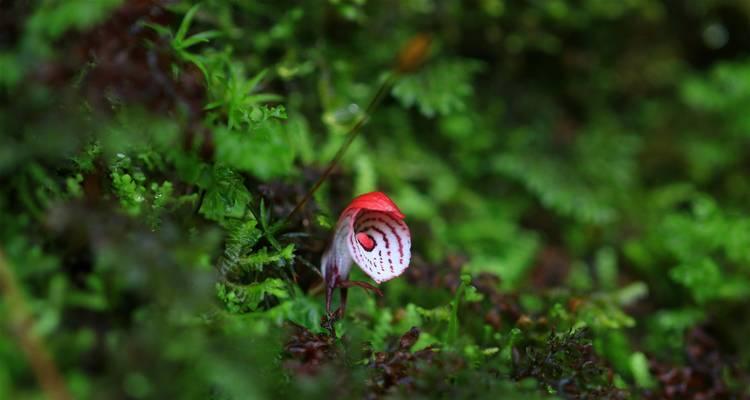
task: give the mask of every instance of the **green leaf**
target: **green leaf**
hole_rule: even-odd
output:
[[[277,251],[270,251],[266,248],[262,248],[239,260],[239,265],[247,270],[261,272],[266,265],[283,263],[290,264],[294,257],[294,244],[290,244]]]
[[[174,41],[178,43],[182,43],[186,36],[189,28],[195,15],[198,11],[200,7],[200,3],[197,3],[190,8],[183,18],[174,37]]]
[[[247,206],[251,199],[251,195],[245,186],[240,175],[230,168],[223,166],[217,166],[212,169],[210,181],[204,188],[206,192],[200,209],[200,213],[209,219],[217,221],[222,221],[228,218],[240,218],[244,216]]]
[[[294,162],[296,155],[293,143],[285,125],[278,121],[278,118],[266,118],[260,122],[254,123],[251,129],[241,131],[219,128],[215,131],[216,149],[216,158],[223,163],[242,171],[246,171],[263,180],[290,175],[293,171]]]
[[[448,115],[460,111],[466,110],[469,97],[473,94],[473,85],[472,81],[473,75],[481,69],[481,64],[476,60],[456,59],[457,60],[442,61],[428,66],[415,74],[402,77],[393,86],[392,93],[405,107],[418,106],[420,112],[427,117],[433,117],[437,115]]]
[[[224,283],[216,283],[217,295],[220,300],[223,301],[228,311],[239,314],[256,311],[264,300],[267,300],[273,297],[279,300],[284,300],[290,297],[287,284],[283,280],[272,278],[263,281],[245,285],[239,285]]]
[[[179,49],[183,50],[200,43],[205,43],[214,38],[221,36],[221,31],[211,30],[210,31],[206,31],[195,34],[184,40],[179,43]]]
[[[656,383],[650,372],[649,362],[646,356],[640,352],[636,352],[631,355],[629,360],[631,372],[637,385],[644,388],[652,388],[656,386]]]

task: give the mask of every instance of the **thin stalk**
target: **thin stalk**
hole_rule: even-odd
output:
[[[388,74],[370,101],[363,115],[350,129],[343,143],[320,177],[302,199],[285,218],[271,228],[272,233],[284,227],[304,206],[330,175],[360,131],[364,124],[368,121],[379,104],[385,97],[392,86],[401,75],[411,73],[419,69],[428,57],[431,41],[431,35],[422,33],[414,36],[400,51],[393,69]]]
[[[16,334],[18,342],[47,398],[55,400],[72,400],[73,398],[69,391],[63,378],[53,360],[43,340],[32,331],[33,324],[33,318],[18,285],[14,271],[7,261],[1,248],[0,250],[0,296],[6,304],[9,323],[12,331]]]
[[[376,108],[386,95],[398,76],[398,72],[392,71],[388,75],[370,101],[362,117],[350,128],[344,141],[341,146],[320,177],[303,198],[278,226],[280,227],[286,225],[292,218],[310,199],[332,172],[360,131],[362,127],[370,118]]]

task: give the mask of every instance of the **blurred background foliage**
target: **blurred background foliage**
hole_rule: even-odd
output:
[[[749,398],[750,222],[750,5],[732,0],[671,1],[339,0],[304,2],[107,0],[11,1],[0,2],[0,332],[0,398],[197,398],[206,399],[366,397],[453,398]],[[353,292],[347,317],[336,324],[336,338],[320,327],[323,310],[318,264],[338,214],[353,196],[372,190],[387,191],[406,215],[413,235],[414,261],[405,276],[382,285],[384,298]],[[431,56],[418,71],[400,77],[316,197],[282,230],[275,229],[322,172],[389,71],[402,45],[419,32],[433,36]],[[48,369],[33,366],[47,352]]]

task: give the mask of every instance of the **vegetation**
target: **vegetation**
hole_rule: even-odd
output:
[[[0,9],[0,399],[250,399],[259,398],[750,399],[750,216],[750,6],[729,0],[671,1],[339,0],[307,2],[108,0],[8,1]],[[406,216],[412,237],[412,264],[400,278],[379,285],[383,297],[352,287],[345,317],[329,326],[319,263],[341,211],[356,195],[377,190],[387,193]],[[328,164],[351,138],[351,144],[328,175]],[[322,185],[308,202],[301,201],[320,178]],[[355,268],[353,280],[369,279]]]

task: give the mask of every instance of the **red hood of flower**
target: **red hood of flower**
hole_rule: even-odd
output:
[[[342,213],[342,217],[352,211],[357,211],[364,209],[375,211],[386,212],[399,219],[404,219],[405,216],[388,196],[381,192],[372,192],[363,194],[353,199],[347,208]]]

